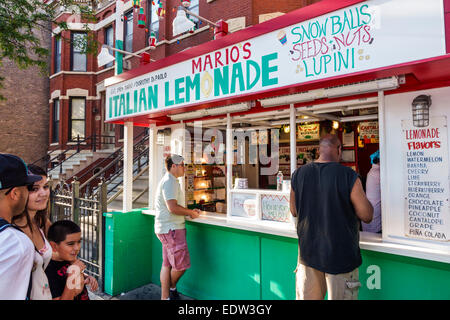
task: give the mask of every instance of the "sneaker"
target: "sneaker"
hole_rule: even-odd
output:
[[[170,300],[180,300],[180,296],[177,290],[177,289],[173,290],[170,290],[169,293]]]

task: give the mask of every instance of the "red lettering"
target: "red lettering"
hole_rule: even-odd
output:
[[[218,62],[220,65],[221,66],[223,66],[223,64],[220,59],[221,57],[221,53],[222,52],[219,51],[215,52],[215,68],[219,67],[218,66]]]
[[[213,69],[211,58],[210,54],[209,56],[208,54],[205,58],[204,68],[202,69],[206,70],[207,65],[209,65],[209,68],[212,69]]]
[[[251,56],[251,50],[246,48],[251,46],[252,45],[248,42],[243,45],[243,50],[245,53],[249,53],[248,54],[247,56],[243,56],[243,59],[249,59]]]
[[[239,48],[236,46],[234,46],[231,50],[231,55],[230,53],[231,59],[234,63],[238,61],[239,59],[240,54],[239,53]],[[234,59],[233,54],[233,52],[236,52],[237,54]]]
[[[228,65],[229,63],[229,50],[228,47],[225,51],[226,60],[225,65]]]
[[[292,59],[293,61],[297,61],[301,59],[301,56],[302,58],[301,51],[297,48],[302,45],[300,44],[295,44],[293,47],[293,51],[296,51],[298,53],[298,57],[293,56]]]
[[[408,150],[421,150],[437,148],[441,148],[441,142],[439,141],[430,141],[426,142],[408,142]]]
[[[194,60],[192,60],[192,73],[194,74],[196,73],[196,69],[199,69],[198,72],[202,72],[202,59],[203,58],[199,57],[197,62]]]

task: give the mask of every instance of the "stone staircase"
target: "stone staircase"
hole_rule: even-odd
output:
[[[62,174],[60,166],[57,166],[49,171],[48,173],[52,180],[65,180],[71,177],[85,168],[100,158],[103,158],[112,153],[115,150],[103,150],[95,152],[82,150],[70,157],[73,153],[71,154],[67,154],[66,158],[71,158],[62,162]]]
[[[148,201],[149,197],[148,190],[149,178],[147,169],[139,176],[133,183],[133,190],[132,194],[133,202],[132,208],[144,208],[148,207]],[[120,192],[114,199],[112,202],[108,203],[107,207],[109,212],[114,211],[122,211],[123,207],[123,196],[122,187],[123,176],[121,175],[111,181],[108,185],[108,191],[113,188],[116,184],[120,184],[115,193]],[[109,199],[112,197],[108,197]],[[114,197],[115,195],[111,196]]]

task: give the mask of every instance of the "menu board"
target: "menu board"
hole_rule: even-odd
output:
[[[415,127],[412,120],[402,120],[402,135],[405,185],[405,233],[406,237],[438,241],[450,241],[449,192],[448,144],[447,133],[447,120],[445,116],[431,118],[429,127]]]
[[[234,216],[250,218],[256,216],[256,194],[251,194],[239,193],[231,192],[231,215]]]
[[[261,202],[262,220],[276,221],[281,222],[290,222],[290,207],[288,196],[263,194],[261,196]]]

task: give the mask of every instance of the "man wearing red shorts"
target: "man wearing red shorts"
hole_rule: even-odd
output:
[[[161,300],[178,300],[179,296],[176,287],[177,282],[190,266],[190,258],[186,240],[185,217],[197,218],[200,212],[198,209],[192,210],[183,207],[184,201],[184,196],[179,183],[178,178],[184,176],[185,170],[182,156],[176,155],[170,155],[165,160],[165,164],[167,171],[160,182],[156,191],[156,198],[155,207],[156,211],[155,220],[155,233],[162,244],[163,260],[160,276],[161,286]]]

